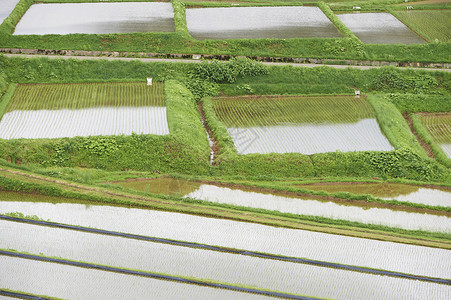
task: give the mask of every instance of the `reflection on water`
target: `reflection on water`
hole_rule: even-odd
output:
[[[394,149],[386,138],[382,133],[376,119],[364,119],[354,123],[320,124],[299,124],[258,127],[236,128],[227,128],[228,133],[232,138],[239,154],[260,153],[264,154],[273,153],[300,153],[308,155],[318,153],[340,151],[344,152],[355,151],[389,151]]]
[[[451,218],[444,216],[440,216],[417,213],[410,213],[402,211],[394,211],[389,209],[373,208],[366,208],[342,205],[331,202],[323,202],[315,200],[305,200],[297,198],[291,198],[280,196],[250,192],[208,185],[201,185],[198,190],[185,196],[192,198],[219,203],[223,203],[241,206],[271,210],[301,215],[318,216],[335,219],[339,219],[370,224],[382,225],[407,229],[433,231],[451,233]]]
[[[0,121],[0,138],[5,139],[30,138],[56,138],[82,136],[109,135],[131,135],[133,132],[139,134],[153,134],[162,135],[169,134],[169,131],[166,114],[166,107],[157,107],[147,106],[145,107],[109,107],[76,109],[46,110],[16,110],[6,113]]]
[[[451,143],[449,144],[440,144],[440,145],[447,156],[447,157],[451,159]]]
[[[448,250],[410,245],[315,232],[268,226],[258,224],[221,219],[209,218],[198,216],[178,213],[102,205],[92,205],[89,209],[83,204],[34,202],[30,201],[45,201],[54,199],[44,199],[35,195],[4,192],[0,192],[0,199],[7,199],[15,201],[0,201],[0,213],[14,212],[18,211],[26,215],[36,215],[43,219],[62,223],[78,225],[128,233],[186,241],[297,257],[304,257],[318,260],[390,270],[420,275],[447,278],[451,278],[451,259],[447,259],[450,255]],[[11,193],[16,196],[10,197]]]
[[[209,39],[232,39],[255,38],[294,38],[317,37],[342,37],[334,26],[318,7],[300,7],[244,7],[222,8],[212,8],[186,9],[187,26],[190,33],[193,37],[200,40]]]
[[[2,268],[0,275],[0,281],[3,287],[14,290],[66,299],[143,299],[155,299],[159,300],[172,299],[261,299],[261,296],[220,289],[206,287],[163,280],[83,268],[5,256],[0,256],[0,264]]]
[[[387,13],[361,13],[357,14],[351,13],[353,14],[337,14],[338,18],[364,43],[373,44],[401,44],[424,43],[426,42],[414,33],[406,26],[391,14]]]
[[[83,33],[91,34],[112,33],[153,32],[175,32],[173,9],[171,3],[121,2],[123,3],[75,3],[53,4],[33,4],[25,14],[17,25],[14,35],[20,35],[35,34],[39,35],[50,34],[60,34]]]
[[[124,187],[139,191],[147,192],[155,194],[161,194],[177,196],[183,196],[192,192],[196,190],[200,187],[201,183],[197,182],[179,179],[162,177],[157,179],[139,180],[135,180],[120,182],[116,183]]]
[[[2,23],[4,19],[8,17],[15,7],[19,0],[0,0],[0,24]]]
[[[443,190],[428,188],[424,188],[413,185],[386,183],[339,183],[335,184],[305,185],[296,185],[296,187],[319,191],[326,191],[331,193],[342,192],[347,192],[355,194],[369,194],[379,198],[389,200],[394,199],[400,201],[406,201],[414,203],[419,203],[429,205],[451,207],[451,192]]]

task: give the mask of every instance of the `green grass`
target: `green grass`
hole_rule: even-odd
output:
[[[158,82],[154,82],[152,86],[147,86],[145,82],[126,82],[124,83],[93,83],[71,84],[36,84],[18,85],[14,94],[5,111],[8,112],[14,110],[70,109],[74,109],[110,106],[111,107],[132,106],[136,107],[145,106],[165,106],[164,83]]]
[[[213,101],[215,111],[219,119],[228,127],[239,127],[268,126],[286,123],[352,123],[367,118],[375,118],[374,110],[364,97],[360,98],[356,98],[353,96],[334,96],[324,95],[315,97],[289,97],[277,98],[263,97],[243,99],[235,98],[220,98]]]
[[[415,10],[411,11],[395,11],[394,14],[415,31],[425,38],[430,42],[436,41],[445,42],[451,42],[451,10]]]
[[[434,139],[437,143],[451,143],[451,113],[446,114],[430,115],[424,115],[421,119],[422,123],[431,134]]]

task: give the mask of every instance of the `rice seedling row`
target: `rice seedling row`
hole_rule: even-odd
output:
[[[451,10],[414,10],[412,11],[396,11],[395,14],[404,22],[410,26],[424,37],[430,42],[436,41],[447,42],[451,42]]]
[[[90,205],[89,208],[81,204],[58,203],[58,204],[26,202],[8,202],[2,201],[0,205],[0,213],[21,212],[26,215],[36,215],[40,218],[62,223],[149,236],[160,237],[171,239],[267,253],[296,257],[303,257],[316,260],[388,270],[413,274],[443,278],[451,278],[450,272],[451,268],[448,250],[439,249],[341,236],[300,230],[295,230],[227,220],[214,219],[182,214],[147,210],[105,206]],[[118,218],[123,221],[117,223]]]

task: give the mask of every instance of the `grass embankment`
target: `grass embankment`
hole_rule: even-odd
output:
[[[369,60],[431,62],[450,62],[449,53],[449,43],[438,43],[411,45],[364,45],[340,22],[325,3],[318,4],[326,15],[342,33],[349,37],[343,38],[266,39],[210,40],[202,41],[194,40],[189,34],[186,26],[185,5],[179,1],[173,1],[176,32],[172,33],[140,33],[118,34],[80,34],[58,35],[23,35],[13,36],[12,33],[16,25],[28,9],[36,1],[30,0],[20,0],[13,12],[0,26],[0,47],[18,48],[66,50],[114,51],[164,53],[199,54],[274,57],[326,58],[348,60]],[[276,6],[282,3],[265,3],[266,6]],[[205,5],[205,3],[196,3],[196,5]],[[207,2],[207,6],[213,5]]]
[[[258,209],[247,208],[172,197],[150,197],[140,193],[113,191],[105,188],[81,185],[37,175],[31,173],[4,169],[1,173],[0,180],[0,189],[4,191],[12,191],[56,196],[82,200],[94,203],[102,203],[132,207],[136,207],[185,213],[215,218],[222,218],[287,228],[292,228],[351,236],[443,248],[451,248],[449,244],[450,234],[407,230],[376,225],[371,225],[347,221],[288,214]]]

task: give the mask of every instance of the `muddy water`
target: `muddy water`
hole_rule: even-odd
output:
[[[209,39],[221,39],[286,38],[325,37],[342,37],[334,26],[318,7],[300,7],[243,7],[221,8],[208,8],[186,9],[187,26],[190,33],[193,37],[200,40]]]
[[[88,205],[89,204],[32,202],[41,200],[37,196],[21,194],[17,197],[9,197],[10,193],[0,192],[0,199],[14,199],[14,201],[0,201],[0,213],[19,212],[29,216],[34,215],[46,220],[70,224],[130,233],[220,246],[297,257],[302,257],[319,260],[360,266],[364,266],[420,275],[447,278],[451,278],[451,265],[450,252],[446,250],[365,239],[292,229],[280,228],[256,224],[158,211],[110,206]]]
[[[342,192],[347,192],[355,194],[369,194],[382,199],[391,200],[405,201],[436,206],[451,207],[451,191],[447,190],[434,189],[430,188],[425,188],[418,186],[402,184],[384,183],[361,183],[357,184],[351,183],[338,183],[336,184],[304,185],[296,185],[296,187],[319,191],[326,191],[331,193]]]
[[[163,178],[144,180],[121,182],[115,183],[124,187],[139,191],[148,192],[156,194],[161,194],[177,196],[182,196],[186,195],[195,191],[200,187],[201,183],[192,181],[170,178],[161,177]]]
[[[364,43],[373,44],[401,44],[424,43],[426,42],[413,32],[399,20],[389,13],[353,13],[351,14],[337,14],[338,18]]]
[[[212,288],[142,277],[62,265],[4,256],[0,256],[0,264],[2,268],[0,275],[0,283],[3,288],[67,299],[149,299],[150,294],[152,299],[200,299],[261,299],[261,297],[249,294]]]
[[[19,0],[0,0],[0,24],[2,23],[4,19],[8,17],[15,7]]]
[[[37,35],[52,34],[60,34],[83,33],[87,34],[149,32],[175,32],[172,5],[169,3],[121,2],[123,3],[76,3],[54,4],[33,4],[17,25],[14,35],[24,35],[33,34]]]

